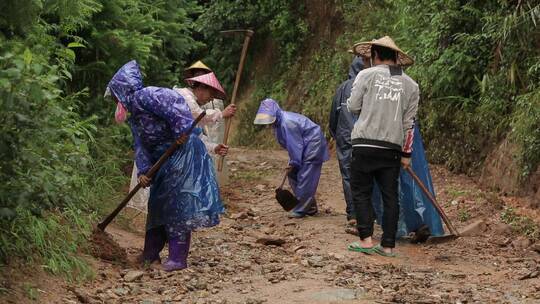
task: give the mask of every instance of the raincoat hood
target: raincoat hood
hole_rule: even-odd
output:
[[[364,64],[362,58],[358,56],[355,56],[349,70],[348,79],[355,79],[358,73],[364,68]]]
[[[132,105],[132,97],[135,92],[139,90],[143,89],[142,75],[138,64],[134,59],[120,68],[113,77],[110,81],[107,87],[116,98],[120,101],[126,110],[131,111]]]
[[[281,109],[276,101],[272,99],[268,98],[261,102],[261,103],[254,121],[254,124],[271,124],[275,122],[277,118],[281,113]]]

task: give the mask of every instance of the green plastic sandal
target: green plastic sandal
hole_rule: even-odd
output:
[[[348,250],[351,251],[364,253],[369,255],[373,253],[374,251],[374,247],[367,248],[365,247],[361,247],[359,243],[358,242],[354,242],[348,245]]]
[[[373,252],[382,256],[389,257],[396,257],[398,256],[394,253],[388,253],[383,250],[382,246],[378,245],[374,247],[373,248]]]

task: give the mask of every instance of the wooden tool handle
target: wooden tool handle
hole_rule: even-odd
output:
[[[279,187],[278,188],[278,189],[282,189],[284,185],[288,175],[288,170],[285,170],[285,173],[281,183]]]
[[[142,186],[139,182],[128,194],[116,208],[115,210],[100,223],[96,226],[103,232],[109,224],[128,203],[132,197],[136,194],[138,190],[142,188]],[[172,145],[166,150],[155,164],[151,168],[146,174],[147,178],[152,178],[158,171],[163,164],[178,148],[181,144],[176,141],[174,141]],[[182,136],[191,134],[191,133],[196,126],[206,114],[204,110],[196,119],[189,128]]]
[[[437,202],[435,198],[419,178],[410,167],[405,168],[405,169],[411,176],[419,186],[432,203],[433,205],[436,209],[446,225],[450,231],[450,233],[454,235],[459,236],[459,233],[451,223],[449,219],[442,208]]]
[[[234,85],[233,91],[231,99],[231,104],[235,104],[236,98],[241,77],[250,40],[253,33],[252,31],[247,31],[245,36],[239,64]],[[224,133],[223,144],[227,146],[229,134],[232,122],[232,117],[226,119],[225,129]],[[224,161],[224,156],[221,156],[218,160],[218,172],[222,172]]]

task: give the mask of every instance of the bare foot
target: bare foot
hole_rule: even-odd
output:
[[[372,237],[368,237],[364,239],[360,239],[359,243],[361,247],[366,248],[372,248],[374,246],[373,243]]]
[[[390,254],[394,253],[393,252],[393,248],[387,247],[382,247],[382,249],[385,253]]]

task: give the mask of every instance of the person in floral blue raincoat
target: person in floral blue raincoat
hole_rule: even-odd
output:
[[[178,270],[186,268],[191,239],[191,232],[195,229],[217,225],[224,210],[215,176],[212,161],[204,144],[199,137],[202,129],[196,128],[192,134],[182,138],[183,145],[167,160],[151,181],[145,174],[172,143],[185,133],[194,121],[189,108],[182,96],[171,89],[151,86],[144,87],[139,66],[136,61],[130,61],[118,70],[109,83],[107,89],[117,103],[117,120],[127,116],[118,113],[130,113],[128,120],[133,135],[136,163],[139,170],[139,182],[144,186],[151,185],[143,256],[145,262],[152,263],[161,261],[159,254],[168,241],[169,257],[163,264],[164,271]],[[210,97],[218,93],[211,87],[206,85]]]

